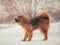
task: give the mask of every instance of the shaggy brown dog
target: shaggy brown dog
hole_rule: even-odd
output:
[[[31,40],[33,33],[34,30],[39,29],[39,31],[41,31],[44,35],[44,40],[47,40],[48,39],[47,32],[48,34],[48,30],[50,23],[50,18],[48,17],[50,17],[48,12],[44,12],[40,15],[42,16],[35,17],[37,18],[30,19],[22,15],[17,17],[16,19],[15,17],[15,21],[19,23],[18,24],[22,26],[25,30],[25,36],[23,40],[24,42],[28,37],[28,41],[32,41]]]

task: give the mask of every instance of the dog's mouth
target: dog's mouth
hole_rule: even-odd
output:
[[[15,21],[18,22],[21,20],[16,18],[15,17]]]

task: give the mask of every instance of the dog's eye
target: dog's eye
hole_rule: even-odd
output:
[[[21,18],[19,15],[18,18]]]

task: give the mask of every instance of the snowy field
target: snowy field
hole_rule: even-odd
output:
[[[22,40],[24,35],[24,31],[22,27],[17,24],[13,25],[15,24],[6,24],[8,25],[4,24],[0,24],[0,45],[60,45],[60,23],[51,23],[49,30],[48,36],[48,40],[46,41],[41,40],[43,39],[43,34],[40,33],[42,32],[37,31],[39,30],[34,31],[32,41],[27,42],[29,41],[20,41]]]

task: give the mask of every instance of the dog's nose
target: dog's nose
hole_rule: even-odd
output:
[[[19,21],[16,17],[15,20],[17,23]]]

